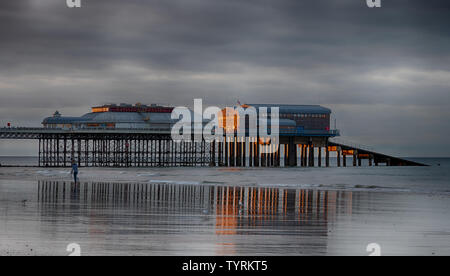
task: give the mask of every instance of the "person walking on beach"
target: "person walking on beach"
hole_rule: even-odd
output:
[[[71,173],[74,177],[74,182],[77,183],[78,167],[77,163],[73,160],[72,161],[72,168]]]

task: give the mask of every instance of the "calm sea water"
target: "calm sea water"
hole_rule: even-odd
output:
[[[13,166],[37,166],[38,164],[38,157],[26,156],[0,156],[0,164],[4,165]]]
[[[113,169],[81,168],[79,185],[73,185],[68,169],[18,168],[0,167],[0,255],[68,255],[67,244],[78,243],[84,255],[368,255],[367,245],[374,242],[380,245],[382,255],[450,255],[450,159],[420,159],[433,167],[381,167],[249,169],[191,168]],[[20,158],[2,158],[0,162],[17,162]],[[27,165],[34,160],[23,158],[21,164]]]

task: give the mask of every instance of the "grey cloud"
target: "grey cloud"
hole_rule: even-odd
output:
[[[402,146],[410,128],[420,126],[447,136],[441,120],[449,117],[445,110],[450,109],[450,53],[450,34],[447,29],[450,24],[450,3],[446,1],[397,0],[383,1],[382,9],[368,9],[363,0],[304,0],[226,0],[84,0],[82,9],[67,9],[63,0],[0,1],[0,122],[13,119],[23,124],[38,124],[42,118],[57,109],[70,116],[87,112],[92,105],[111,102],[157,102],[177,105],[191,104],[194,97],[204,98],[206,104],[233,104],[238,99],[249,102],[271,102],[326,105],[333,108],[346,133],[357,139],[366,140],[376,145],[405,150],[401,155],[421,154],[412,148],[431,138],[422,134],[409,141],[410,147]],[[376,135],[382,130],[391,134],[391,141],[383,141],[385,135]],[[442,152],[436,151],[436,155],[450,155],[450,151]],[[375,106],[382,108],[383,117]],[[387,124],[386,118],[395,118]],[[361,122],[354,118],[365,118]]]

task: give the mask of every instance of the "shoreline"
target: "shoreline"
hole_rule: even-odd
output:
[[[413,193],[427,195],[435,195],[450,196],[450,188],[446,183],[446,179],[441,177],[430,168],[412,169],[408,167],[392,167],[364,168],[358,167],[336,168],[280,168],[268,170],[264,168],[237,168],[215,167],[127,167],[86,167],[81,169],[78,176],[80,183],[115,183],[166,184],[243,187],[295,189],[342,191],[356,191],[399,193]],[[73,181],[69,168],[37,167],[13,166],[11,167],[0,167],[0,182],[11,181],[17,182],[24,181],[44,181],[69,182]],[[435,167],[436,172],[442,172],[439,167]],[[421,178],[423,183],[416,181]]]

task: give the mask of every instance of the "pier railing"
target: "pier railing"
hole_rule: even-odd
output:
[[[39,134],[75,134],[73,133],[81,134],[90,133],[99,134],[103,133],[108,134],[116,134],[120,133],[133,134],[154,134],[171,135],[171,128],[47,128],[25,127],[9,127],[7,128],[0,128],[0,139],[37,139]],[[280,129],[280,136],[312,136],[335,137],[340,135],[340,130],[318,130],[290,129]]]
[[[330,138],[329,141],[332,142],[340,144],[351,148],[355,148],[362,149],[368,151],[374,152],[376,151],[373,147],[365,145],[351,141],[347,140],[342,139],[344,138],[336,137],[332,137],[334,138]]]

